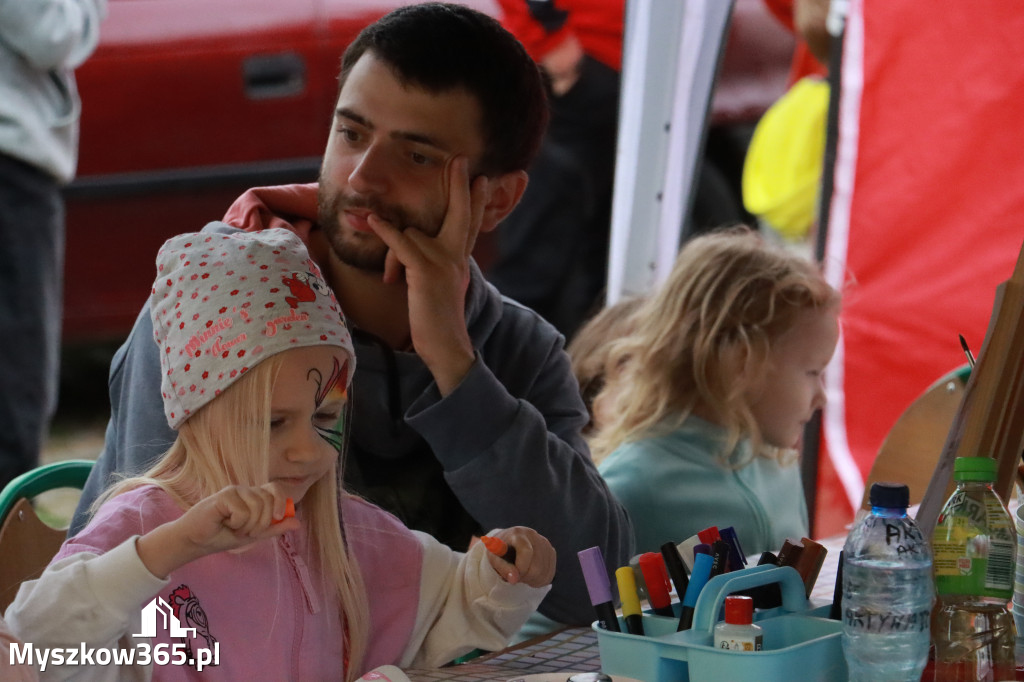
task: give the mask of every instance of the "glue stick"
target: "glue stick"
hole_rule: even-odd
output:
[[[752,624],[753,606],[753,601],[751,597],[734,595],[725,597],[725,621],[717,624],[714,629],[714,644],[716,648],[740,651],[762,651],[763,629],[759,626]]]

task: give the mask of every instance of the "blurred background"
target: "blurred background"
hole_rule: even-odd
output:
[[[336,93],[336,76],[341,52],[362,27],[403,2],[382,0],[109,0],[98,49],[75,73],[82,102],[80,149],[77,177],[65,191],[67,213],[63,335],[59,404],[43,458],[95,457],[102,446],[103,428],[110,410],[105,385],[111,357],[130,330],[152,283],[154,254],[165,239],[221,217],[233,200],[250,186],[315,181]],[[713,103],[695,212],[705,227],[749,218],[739,197],[743,157],[756,121],[786,89],[795,40],[761,0],[736,0]],[[495,259],[493,235],[484,235],[475,254],[486,274]],[[501,10],[494,0],[469,0],[465,3],[499,17]]]

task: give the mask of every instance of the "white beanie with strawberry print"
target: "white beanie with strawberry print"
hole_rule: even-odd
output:
[[[150,305],[155,340],[160,350],[163,404],[169,425],[174,429],[259,362],[287,349],[325,344],[342,348],[348,356],[345,377],[351,377],[355,362],[351,339],[337,301],[301,240],[287,229],[270,229],[257,232],[183,234],[166,241],[157,256],[157,277],[153,286]]]

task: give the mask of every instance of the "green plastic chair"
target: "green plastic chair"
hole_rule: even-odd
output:
[[[33,498],[47,491],[59,488],[82,488],[94,464],[93,460],[67,460],[44,465],[17,477],[8,483],[0,493],[0,613],[4,612],[16,595],[21,583],[39,576],[59,549],[66,536],[66,529],[53,528],[39,519],[31,502]]]

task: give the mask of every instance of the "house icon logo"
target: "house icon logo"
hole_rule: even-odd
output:
[[[195,637],[197,629],[182,627],[171,606],[161,597],[156,597],[141,610],[142,632],[131,635],[135,637],[147,637],[152,638],[156,636],[159,621],[163,629],[168,631],[170,637]]]

